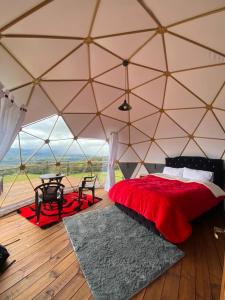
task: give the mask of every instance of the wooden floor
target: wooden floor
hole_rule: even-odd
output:
[[[62,222],[46,230],[42,230],[30,223],[26,220],[15,213],[0,219],[0,243],[5,244],[12,243],[7,247],[11,254],[10,260],[16,260],[16,263],[11,266],[4,274],[0,276],[0,299],[19,299],[23,300],[36,299],[58,299],[62,300],[71,299],[93,299],[90,291],[80,269],[79,264],[73,251]],[[222,209],[220,208],[212,211],[210,215],[206,215],[193,225],[193,234],[190,239],[178,247],[185,251],[186,255],[181,261],[171,268],[163,275],[133,298],[137,300],[175,300],[179,299],[186,300],[219,300],[219,295],[225,245],[225,241],[222,235],[218,241],[213,236],[213,225],[221,226],[225,226],[225,216]],[[104,196],[104,200],[89,209],[94,209],[110,205],[106,195],[102,191],[100,196]]]

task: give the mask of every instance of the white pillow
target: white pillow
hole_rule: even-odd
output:
[[[183,169],[185,168],[176,168],[168,167],[164,167],[163,172],[163,174],[174,176],[178,177],[182,177],[183,175]]]
[[[211,181],[213,181],[213,177],[214,173],[209,171],[200,170],[192,169],[184,167],[183,176],[185,178],[193,180]]]

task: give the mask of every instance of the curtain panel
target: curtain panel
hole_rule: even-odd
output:
[[[105,185],[105,190],[108,191],[115,183],[115,171],[114,169],[117,156],[118,146],[118,133],[111,132],[113,133],[110,134],[109,143],[109,158],[108,162],[107,175]]]
[[[5,89],[3,87],[0,91],[0,161],[2,160],[10,148],[16,137],[16,136],[20,130],[23,123],[26,111],[26,110],[25,106],[19,107],[18,107],[14,101],[14,96]],[[2,86],[1,83],[0,86]]]

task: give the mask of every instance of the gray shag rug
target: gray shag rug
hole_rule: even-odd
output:
[[[113,206],[102,209],[80,214],[63,219],[64,223],[73,246],[88,284],[92,291],[93,295],[96,300],[121,300],[128,299],[137,293],[162,274],[184,256],[184,253],[175,246],[153,233],[148,231],[145,227],[141,225],[123,213],[117,207]]]

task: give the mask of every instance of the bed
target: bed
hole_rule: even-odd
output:
[[[225,197],[225,193],[222,189],[223,185],[223,160],[217,159],[211,159],[200,157],[190,157],[180,156],[182,157],[166,158],[166,166],[180,168],[185,167],[200,170],[212,171],[214,174],[214,178],[213,182],[199,182],[177,178],[166,176],[162,174],[150,174],[141,178],[123,180],[116,184],[110,189],[109,194],[110,199],[115,202],[118,207],[130,216],[140,222],[148,228],[154,230],[160,234],[166,239],[174,243],[181,243],[187,239],[192,233],[191,221],[195,219],[220,203]]]

